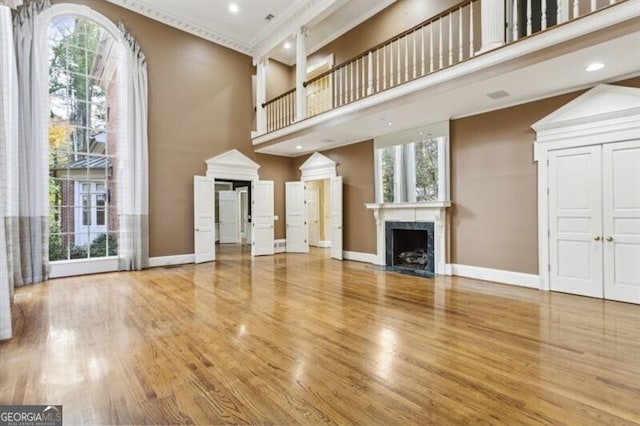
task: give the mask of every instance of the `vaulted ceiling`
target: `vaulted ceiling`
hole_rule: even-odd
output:
[[[315,51],[394,2],[396,0],[179,0],[106,0],[174,27],[254,57],[270,57],[290,65],[295,61],[295,42],[291,41],[291,48],[287,49],[283,47],[285,40],[292,40],[292,36],[303,26],[308,29],[308,38],[306,42],[308,53]]]

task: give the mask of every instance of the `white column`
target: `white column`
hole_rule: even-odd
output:
[[[262,134],[266,133],[266,111],[263,105],[266,101],[266,72],[267,60],[260,58],[254,59],[254,63],[257,69],[256,78],[256,128],[257,134]]]
[[[505,41],[505,0],[481,0],[481,27],[482,45],[479,53],[491,50],[504,45]]]
[[[306,28],[302,26],[296,35],[296,121],[304,119],[306,117],[307,103],[306,89],[304,86],[307,76],[307,63],[306,40]]]

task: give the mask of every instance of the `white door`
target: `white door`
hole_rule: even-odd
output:
[[[248,187],[242,187],[236,189],[238,200],[238,231],[240,242],[244,244],[248,241],[247,237],[249,234],[247,231],[249,227],[248,216]]]
[[[305,195],[306,189],[303,182],[285,182],[286,239],[286,251],[294,253],[305,253],[309,251],[306,205]]]
[[[549,158],[549,186],[550,286],[551,290],[595,297],[603,297],[602,278],[603,274],[602,253],[602,213],[601,146],[590,146],[551,152]]]
[[[343,185],[341,176],[331,178],[330,190],[331,196],[330,208],[331,236],[331,258],[342,260],[343,256],[343,212],[342,193]]]
[[[195,263],[201,263],[215,260],[215,234],[214,230],[215,220],[214,181],[212,178],[200,176],[194,176],[194,241]]]
[[[307,189],[307,211],[308,217],[307,221],[308,223],[309,245],[317,247],[319,243],[320,226],[319,219],[319,190],[316,188]]]
[[[603,204],[604,294],[604,298],[635,303],[640,303],[640,140],[603,145],[603,160],[602,165],[603,187]]]
[[[237,220],[238,212],[238,208],[237,193],[234,191],[220,191],[218,199],[219,207],[219,243],[236,243],[239,241]]]
[[[257,181],[252,184],[252,226],[253,230],[251,234],[252,240],[252,256],[265,255],[274,255],[274,186],[273,181]]]

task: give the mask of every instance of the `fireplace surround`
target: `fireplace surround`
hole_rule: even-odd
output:
[[[395,223],[396,228],[408,230],[413,228],[430,227],[432,239],[432,254],[427,253],[427,257],[430,261],[433,269],[430,270],[430,274],[446,274],[446,263],[449,235],[447,216],[447,208],[452,205],[448,200],[441,202],[411,203],[374,203],[366,204],[366,208],[372,210],[376,221],[377,249],[375,264],[387,267],[394,267],[392,260],[387,258],[387,223]],[[413,258],[419,258],[423,253],[414,253]]]

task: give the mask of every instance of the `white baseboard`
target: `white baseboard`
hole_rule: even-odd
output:
[[[64,261],[57,261],[49,263],[49,277],[50,279],[91,274],[111,272],[118,271],[119,267],[119,262],[117,257],[104,257],[106,258],[72,260]]]
[[[317,246],[319,248],[330,248],[331,246],[331,241],[318,241]]]
[[[348,260],[361,262],[368,263],[375,263],[377,256],[374,254],[359,252],[347,251],[343,251],[343,259]]]
[[[149,258],[149,267],[157,267],[177,265],[194,263],[195,259],[195,254],[181,254],[183,255],[163,256],[157,257],[153,257]]]
[[[480,267],[455,264],[450,264],[452,275],[500,283],[537,289],[541,289],[541,279],[539,275],[530,274]]]
[[[277,239],[275,240],[274,241],[274,253],[285,253],[286,251],[286,240],[284,239]]]

